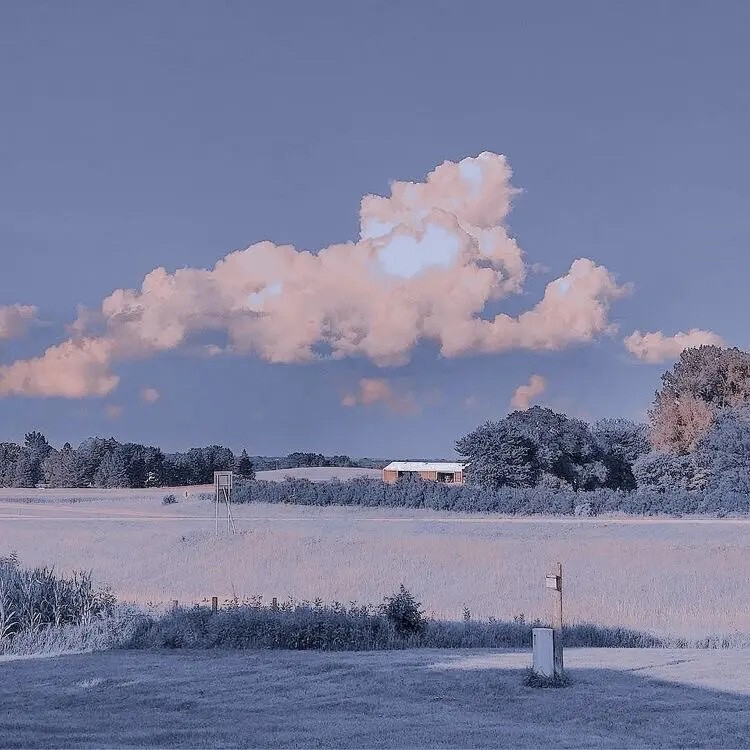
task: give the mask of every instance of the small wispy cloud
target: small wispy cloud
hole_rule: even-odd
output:
[[[115,420],[121,416],[123,412],[123,407],[119,405],[110,404],[105,407],[105,414],[108,419]]]
[[[475,395],[471,394],[465,397],[463,401],[464,407],[469,410],[472,410],[478,407],[479,403],[479,399]]]
[[[344,396],[341,401],[342,406],[349,407],[360,405],[372,405],[382,403],[393,413],[409,415],[418,413],[419,408],[411,393],[397,393],[393,386],[385,379],[377,378],[361,378],[355,391]]]
[[[143,402],[147,404],[154,404],[160,397],[160,392],[155,388],[151,387],[147,387],[142,389],[140,395]]]
[[[514,409],[523,410],[528,408],[535,399],[546,391],[547,383],[544,377],[534,373],[530,378],[528,382],[517,387],[511,399],[511,407]]]

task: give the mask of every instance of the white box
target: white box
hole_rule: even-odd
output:
[[[560,590],[560,577],[556,575],[552,574],[548,574],[545,578],[545,587],[556,590]]]
[[[554,677],[554,632],[552,628],[532,628],[533,646],[533,658],[532,669],[538,674],[550,678]]]

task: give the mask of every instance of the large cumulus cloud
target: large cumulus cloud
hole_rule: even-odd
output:
[[[575,259],[566,274],[548,285],[541,301],[520,315],[483,316],[490,302],[523,291],[527,268],[521,249],[507,231],[506,221],[515,192],[506,157],[487,152],[478,156],[437,166],[422,183],[393,182],[389,196],[365,195],[360,208],[360,236],[357,241],[330,245],[315,253],[265,241],[226,255],[211,269],[183,268],[171,273],[160,267],[146,275],[140,289],[118,289],[103,300],[100,310],[84,314],[72,327],[75,335],[36,358],[0,367],[0,395],[15,393],[75,397],[107,394],[119,381],[110,368],[119,360],[148,357],[186,345],[198,332],[219,331],[227,338],[227,350],[279,363],[303,362],[323,357],[365,357],[380,365],[404,364],[419,341],[435,342],[446,358],[474,352],[501,352],[513,349],[552,350],[587,342],[613,329],[608,317],[610,304],[627,291],[606,268],[586,258]]]

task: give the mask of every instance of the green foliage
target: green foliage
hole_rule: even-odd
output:
[[[115,451],[105,454],[94,476],[93,481],[94,485],[98,487],[109,488],[123,488],[129,486],[129,481],[127,469],[122,455],[118,448]]]
[[[24,633],[35,633],[52,626],[73,625],[87,625],[97,619],[112,615],[116,600],[108,590],[94,588],[91,573],[76,572],[69,578],[56,576],[53,570],[45,567],[39,567],[29,570],[21,568],[16,554],[0,558],[0,652],[4,651],[15,638]]]
[[[486,423],[459,440],[456,445],[457,452],[469,462],[468,475],[470,481],[485,489],[498,489],[502,487],[531,487],[540,485],[556,489],[590,490],[602,487],[617,489],[632,489],[634,481],[625,456],[635,448],[620,443],[637,440],[628,436],[626,425],[601,425],[600,441],[584,422],[556,413],[549,409],[535,406],[527,410],[511,412],[504,420]]]
[[[162,505],[168,505],[175,504],[178,502],[176,496],[173,494],[168,494],[163,497],[162,501]]]
[[[537,449],[531,440],[505,421],[499,422],[487,422],[457,441],[455,450],[469,462],[468,475],[472,482],[486,489],[497,489],[501,487],[526,487],[536,485],[541,473]]]
[[[255,471],[251,460],[248,455],[246,450],[243,450],[241,456],[237,461],[234,472],[243,479],[248,480],[253,480],[255,477]]]
[[[474,512],[491,512],[506,515],[571,515],[575,514],[592,516],[616,512],[641,515],[681,515],[694,513],[721,514],[733,513],[750,514],[750,494],[680,489],[681,485],[670,486],[668,481],[655,485],[647,485],[634,492],[617,491],[606,488],[576,492],[570,489],[540,485],[532,488],[503,487],[497,490],[486,490],[476,486],[447,484],[415,478],[406,478],[394,483],[384,483],[379,479],[360,477],[345,481],[312,482],[308,480],[289,478],[282,482],[258,481],[236,485],[233,500],[238,503],[259,502],[323,506],[339,505],[344,506],[428,508],[439,511]],[[701,476],[691,474],[696,483]]]
[[[418,631],[399,630],[385,614],[369,605],[314,602],[283,601],[276,606],[264,604],[260,597],[229,600],[214,614],[208,606],[180,608],[161,614],[142,615],[128,640],[118,642],[129,648],[208,648],[323,650],[380,650],[410,648],[531,648],[532,629],[543,625],[538,621],[527,623],[519,615],[511,622],[492,620],[483,622],[474,620],[459,622],[424,619]],[[750,645],[747,634],[716,636],[695,640],[668,638],[628,629],[579,624],[563,627],[564,644],[570,647],[644,648],[741,648]]]
[[[402,583],[398,592],[385,598],[381,606],[381,612],[393,626],[399,636],[406,637],[417,636],[423,633],[426,627],[426,623],[421,605]]]
[[[750,354],[737,348],[722,348],[711,344],[698,347],[685,349],[672,369],[662,375],[663,393],[676,397],[686,393],[717,408],[733,407],[740,406],[750,401]]]

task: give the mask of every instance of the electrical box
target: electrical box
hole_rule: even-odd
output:
[[[551,589],[559,591],[561,590],[561,577],[553,574],[547,574],[545,580],[545,587]]]
[[[552,628],[532,628],[533,648],[533,661],[532,665],[533,671],[542,676],[551,678],[555,676],[554,657],[554,632]]]

